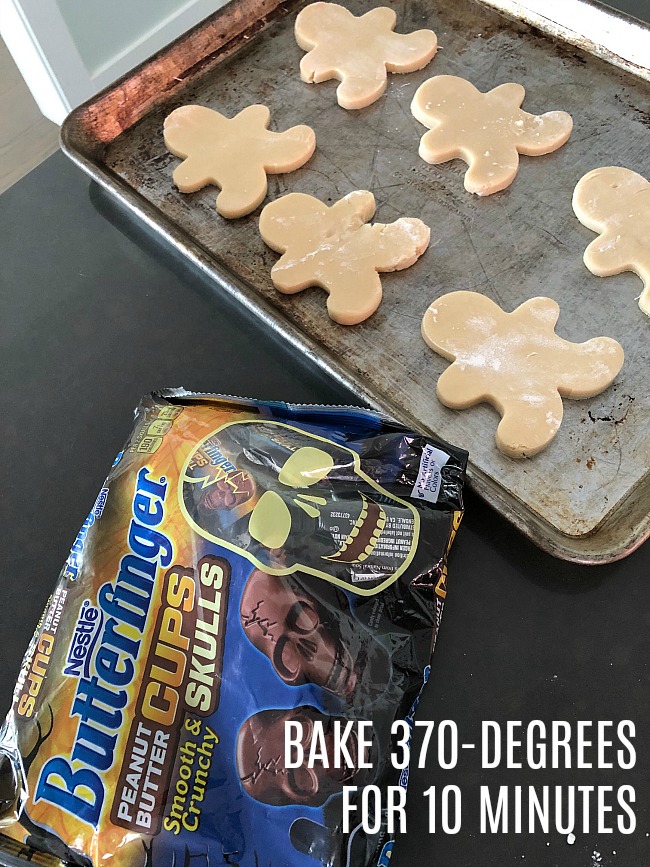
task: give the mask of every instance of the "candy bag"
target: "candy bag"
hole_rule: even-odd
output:
[[[0,854],[84,865],[181,867],[287,865],[299,867],[387,865],[394,838],[382,816],[374,833],[363,829],[358,812],[352,826],[343,831],[342,792],[349,785],[353,805],[367,785],[407,787],[408,769],[393,768],[394,722],[410,725],[428,670],[446,595],[447,555],[461,520],[465,452],[409,430],[380,414],[357,408],[303,406],[200,395],[174,389],[141,401],[131,438],[119,454],[75,542],[24,659],[11,710],[0,734]],[[334,752],[347,725],[345,761],[337,768]],[[292,732],[294,753],[287,753],[287,732]]]

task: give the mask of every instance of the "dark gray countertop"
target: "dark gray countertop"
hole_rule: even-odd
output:
[[[602,4],[619,10],[628,14],[636,17],[641,20],[646,21],[650,20],[650,0],[615,0],[615,2],[610,2]]]
[[[0,495],[0,635],[4,636],[0,674],[0,713],[7,709],[22,655],[71,544],[131,426],[132,411],[142,393],[166,386],[183,385],[195,389],[295,401],[348,403],[355,400],[267,332],[93,186],[59,153],[0,197],[0,402],[0,465],[4,470]],[[476,742],[482,720],[633,720],[636,724],[637,761],[634,770],[480,771],[480,757],[468,750],[455,771],[440,771],[432,762],[411,774],[408,832],[396,848],[396,866],[414,863],[439,867],[509,867],[524,864],[548,867],[638,867],[650,863],[650,767],[647,664],[650,657],[650,544],[618,564],[596,568],[570,566],[541,553],[474,497],[468,494],[466,519],[454,547],[450,568],[450,590],[429,686],[420,708],[421,719],[455,719],[465,741]],[[633,835],[581,833],[573,846],[557,835],[480,835],[476,804],[479,785],[634,785],[638,828]],[[464,796],[463,830],[456,836],[428,835],[423,791],[431,785],[460,785]]]

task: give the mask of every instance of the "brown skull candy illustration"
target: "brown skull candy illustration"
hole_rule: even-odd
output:
[[[390,664],[387,654],[378,642],[341,607],[340,599],[336,598],[331,609],[304,588],[302,581],[290,576],[274,576],[254,569],[247,582],[241,599],[240,610],[242,626],[251,643],[269,659],[279,677],[289,685],[315,684],[358,705],[373,701],[384,692],[390,678]]]
[[[238,733],[236,749],[237,768],[243,788],[250,796],[261,802],[274,806],[300,805],[321,806],[330,796],[340,793],[344,785],[367,785],[374,774],[374,769],[358,769],[359,755],[356,729],[351,733],[346,743],[355,767],[334,768],[333,725],[338,720],[343,725],[348,721],[342,718],[327,716],[311,706],[303,706],[293,709],[270,709],[255,713],[244,722]],[[296,768],[285,768],[285,724],[291,720],[300,723],[302,732],[303,764]],[[314,768],[307,767],[315,722],[323,723],[329,768],[324,767],[324,763],[314,762]],[[373,756],[365,754],[364,761],[373,761]]]
[[[273,421],[241,421],[226,425],[200,441],[183,468],[180,504],[191,526],[204,537],[244,555],[259,569],[280,575],[299,570],[349,586],[358,593],[371,592],[395,579],[406,569],[416,547],[419,522],[418,514],[411,504],[396,497],[372,479],[362,470],[359,455],[348,447],[287,424]]]

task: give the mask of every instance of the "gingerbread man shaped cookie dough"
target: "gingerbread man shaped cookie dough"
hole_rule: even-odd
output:
[[[390,224],[366,225],[375,213],[375,198],[369,191],[354,191],[329,207],[312,196],[295,193],[287,195],[265,206],[260,217],[260,232],[267,245],[283,255],[270,272],[274,285],[284,294],[293,294],[312,286],[321,287],[329,293],[327,307],[330,317],[340,324],[349,325],[360,323],[374,313],[382,300],[382,287],[378,273],[405,269],[414,263],[427,248],[430,236],[429,228],[418,219],[401,218]]]
[[[267,175],[294,171],[306,163],[315,150],[315,133],[309,126],[297,126],[280,133],[269,131],[270,111],[265,105],[250,105],[230,120],[210,108],[188,104],[173,111],[166,119],[164,125],[164,140],[169,151],[184,160],[173,172],[173,181],[182,193],[194,192],[208,185],[215,185],[222,189],[215,202],[218,212],[225,218],[239,218],[251,212],[267,197]]]
[[[573,207],[577,217],[584,226],[599,233],[599,237],[590,243],[584,254],[584,262],[588,269],[597,276],[609,276],[632,270],[643,280],[644,288],[639,298],[639,306],[646,315],[650,316],[650,183],[641,175],[623,167],[603,167],[591,171],[578,182],[573,195]]]
[[[557,149],[569,139],[573,124],[571,116],[564,111],[551,111],[537,117],[520,108],[525,96],[525,89],[518,83],[503,84],[486,93],[479,92],[469,81],[455,76],[442,75],[429,79],[418,88],[411,105],[411,110],[415,118],[430,129],[421,139],[419,154],[427,163],[438,164],[458,157],[469,165],[464,184],[466,191],[482,196],[495,193],[509,186],[517,174],[520,154],[535,156],[546,154]]]
[[[387,7],[374,8],[358,18],[336,3],[316,2],[303,9],[296,18],[295,35],[299,46],[309,53],[302,58],[300,70],[302,80],[311,83],[318,83],[335,78],[342,82],[337,89],[337,104],[346,109],[360,109],[373,103],[383,94],[387,85],[387,72],[404,73],[421,69],[429,63],[437,50],[437,36],[432,30],[421,30],[405,35],[393,33],[397,18],[395,11]]]
[[[470,291],[456,291],[443,296],[433,303],[426,312],[422,324],[422,337],[432,349],[454,363],[439,377],[436,394],[443,404],[453,409],[464,409],[482,402],[491,403],[502,416],[495,435],[498,448],[509,457],[533,456],[547,446],[557,433],[563,416],[562,397],[583,398],[594,396],[609,386],[620,370],[624,359],[622,347],[612,338],[599,337],[580,344],[567,341],[555,334],[555,327],[559,314],[559,306],[553,299],[541,297],[530,299],[508,314],[486,296]]]

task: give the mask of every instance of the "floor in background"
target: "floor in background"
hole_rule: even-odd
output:
[[[18,70],[4,42],[0,38],[0,194],[58,149],[58,127],[43,116],[37,106]]]

